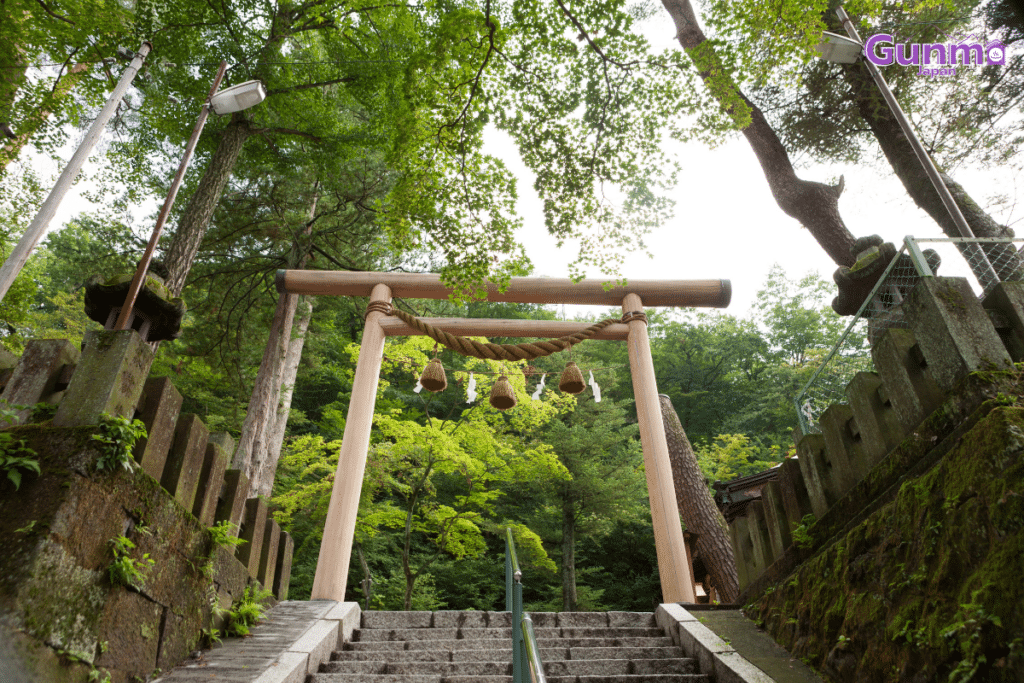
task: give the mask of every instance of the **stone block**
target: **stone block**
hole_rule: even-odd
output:
[[[753,547],[754,565],[756,576],[760,576],[774,561],[774,557],[768,532],[763,502],[759,500],[755,500],[748,505],[747,510],[748,531]]]
[[[608,616],[609,626],[613,628],[618,627],[654,627],[658,626],[653,612],[631,612],[609,611]]]
[[[228,454],[229,459],[233,456],[235,448],[235,442],[232,436],[227,432],[213,432],[209,436],[208,442],[216,444]]]
[[[676,603],[661,603],[655,611],[654,615],[657,625],[667,634],[671,637],[674,644],[679,646],[679,623],[686,621],[696,621],[696,618],[688,611],[680,605]]]
[[[706,626],[698,621],[679,623],[680,646],[687,656],[698,660],[700,671],[705,672],[712,672],[714,668],[714,655],[721,653],[733,653],[734,649]]]
[[[162,486],[177,499],[186,510],[192,511],[206,451],[208,431],[199,416],[195,414],[184,414],[179,417],[175,430],[173,442],[166,461],[161,481]]]
[[[853,411],[859,431],[860,444],[869,469],[879,462],[891,450],[902,442],[906,433],[897,416],[890,401],[882,399],[887,396],[878,373],[868,372],[859,372],[853,377],[846,390],[849,403]]]
[[[112,592],[104,607],[104,613],[99,631],[105,639],[106,648],[95,662],[95,666],[109,669],[126,670],[140,669],[149,671],[156,669],[165,608],[137,593],[116,587]],[[132,624],[125,629],[124,624]]]
[[[281,654],[273,664],[256,678],[254,683],[304,683],[307,677],[309,656],[306,652],[286,652]]]
[[[202,526],[207,527],[213,525],[219,497],[224,484],[224,477],[230,455],[217,444],[208,442],[207,444],[192,511]]]
[[[85,336],[85,348],[54,419],[54,426],[68,427],[98,424],[100,414],[106,414],[133,418],[153,359],[152,352],[135,331],[88,331]]]
[[[820,434],[808,434],[801,437],[796,446],[799,466],[801,471],[813,512],[816,517],[822,517],[840,497],[832,472],[833,468],[829,454],[825,446],[825,438]]]
[[[261,498],[250,498],[245,501],[245,513],[239,536],[245,542],[238,546],[236,555],[240,562],[246,567],[250,577],[257,578],[261,551],[267,519],[267,507],[265,501]]]
[[[714,655],[713,673],[715,683],[776,683],[774,679],[736,652],[721,652]]]
[[[293,538],[286,532],[282,531],[278,547],[274,579],[272,591],[279,601],[287,600],[288,595],[294,547]],[[348,640],[350,633],[344,637]],[[344,603],[348,605],[357,603]]]
[[[908,320],[933,377],[939,388],[945,391],[951,390],[958,381],[972,371],[1012,369],[1012,361],[988,316],[965,278],[922,278],[903,304]]]
[[[905,433],[911,433],[929,415],[943,403],[944,393],[935,381],[918,345],[915,334],[909,330],[895,328],[886,331],[872,348],[873,362],[882,382],[878,399],[891,405]]]
[[[503,611],[487,611],[487,623],[489,627],[511,627],[512,619],[511,612]]]
[[[324,615],[322,619],[337,621],[340,629],[339,636],[341,642],[351,642],[353,631],[360,627],[361,619],[361,610],[359,604],[354,602],[337,603]],[[290,543],[291,539],[288,537]]]
[[[744,517],[737,517],[729,524],[730,540],[733,548],[740,590],[744,589],[756,576],[754,572],[753,547],[749,535],[748,520]]]
[[[316,673],[319,669],[320,665],[330,659],[331,653],[341,646],[339,622],[334,620],[318,620],[289,648],[288,652],[304,654],[308,655],[307,666],[307,673]]]
[[[0,370],[13,370],[17,365],[19,360],[19,356],[11,352],[0,344]]]
[[[999,282],[987,295],[982,304],[987,311],[999,313],[1005,325],[996,326],[997,331],[1012,360],[1016,362],[1024,362],[1024,282]]]
[[[138,440],[134,450],[135,460],[140,463],[142,470],[155,479],[161,480],[168,453],[173,441],[175,428],[183,399],[169,378],[165,377],[149,378],[144,385],[138,417],[146,426],[147,436]]]
[[[376,611],[364,611],[361,615],[361,629],[395,629],[430,628],[432,623],[432,613],[415,611],[390,611],[386,612]]]
[[[778,481],[774,480],[768,482],[761,490],[769,537],[774,557],[780,557],[792,543],[789,521],[786,515],[781,490]]]
[[[790,458],[783,461],[780,467],[781,471],[777,480],[782,498],[783,505],[790,529],[802,523],[803,516],[814,513],[800,466],[800,461],[796,458]]]
[[[608,626],[607,612],[561,612],[557,614],[557,626],[562,627],[597,627],[604,628]]]
[[[215,524],[225,520],[229,521],[235,526],[234,535],[237,536],[245,510],[245,502],[248,496],[249,482],[243,471],[230,469],[225,471],[223,488],[218,502],[214,520]]]
[[[829,460],[831,464],[830,471],[838,498],[842,496],[860,481],[867,474],[866,460],[860,444],[858,427],[855,423],[852,409],[846,404],[833,404],[826,409],[819,420]]]
[[[274,580],[274,574],[276,570],[278,548],[281,532],[280,526],[268,514],[265,525],[264,536],[260,552],[260,560],[257,579],[265,589],[273,590]]]
[[[30,416],[34,404],[42,402],[53,403],[59,402],[63,395],[58,386],[64,367],[77,363],[80,354],[78,349],[67,340],[30,340],[26,345],[24,352],[13,369],[11,376],[0,394],[0,400],[9,404],[27,406],[24,410],[18,411],[18,423],[24,423]]]
[[[435,611],[433,614],[433,628],[487,628],[486,616],[484,612],[474,611],[464,611],[453,610],[449,611]]]

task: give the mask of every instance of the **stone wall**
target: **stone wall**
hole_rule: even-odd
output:
[[[1014,362],[1024,361],[1024,284],[1003,282],[981,303],[963,278],[923,278],[902,306],[911,329],[886,329],[871,349],[877,373],[859,373],[847,387],[848,403],[830,406],[821,416],[821,434],[795,434],[798,458],[786,462],[776,477],[730,526],[744,603],[781,643],[836,681],[969,680],[972,666],[976,680],[1024,680],[1024,614],[1017,576],[1024,572],[1024,494],[1022,410],[1015,407],[1024,386]]]
[[[211,621],[212,605],[228,608],[249,585],[265,586],[281,601],[287,597],[293,542],[269,516],[264,499],[246,499],[248,484],[242,472],[226,469],[234,446],[228,434],[209,434],[197,415],[179,415],[182,399],[167,378],[146,378],[152,355],[134,331],[89,333],[82,353],[66,341],[32,340],[19,360],[0,356],[1,399],[13,405],[57,404],[52,420],[30,425],[31,410],[19,413],[20,424],[6,430],[35,452],[42,473],[25,472],[18,490],[6,477],[0,478],[0,531],[10,551],[0,554],[0,628],[23,672],[15,680],[84,681],[93,667],[109,670],[113,681],[145,680],[155,669],[167,669],[191,655]],[[99,444],[91,438],[102,413],[142,419],[149,434],[135,445],[136,471],[96,471]],[[153,560],[138,587],[115,586],[108,570],[114,559],[110,541],[123,536],[133,543],[132,560]],[[214,545],[207,527],[225,520],[237,525],[243,542],[235,552]]]

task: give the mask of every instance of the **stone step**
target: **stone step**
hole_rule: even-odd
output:
[[[490,649],[488,643],[493,643],[496,648],[511,648],[511,638],[506,639],[444,639],[434,640],[430,639],[416,640],[375,640],[371,641],[355,640],[345,644],[345,650],[402,650],[423,649],[427,650]],[[640,637],[598,638],[537,638],[541,648],[594,648],[617,647],[672,647],[672,640],[667,637]]]
[[[361,629],[445,628],[477,628],[510,627],[512,619],[510,612],[474,612],[470,611],[400,612],[367,611],[361,614]],[[653,612],[577,612],[573,613],[529,612],[536,628],[575,627],[598,628],[609,627],[657,627]]]
[[[450,675],[452,676],[429,675],[356,674],[322,672],[308,675],[305,683],[511,683],[512,675],[494,676]],[[547,678],[549,683],[711,683],[711,679],[706,675],[698,674],[638,674],[632,675],[587,676],[559,676]]]
[[[490,676],[511,675],[512,664],[508,661],[393,661],[373,660],[357,661],[333,660],[321,666],[322,673],[373,674]],[[548,676],[597,676],[618,675],[687,674],[697,673],[696,661],[688,658],[666,658],[651,660],[639,660],[617,659],[553,660],[545,661],[545,671]]]
[[[490,639],[503,638],[512,639],[512,627],[464,628],[433,628],[373,629],[358,629],[353,634],[353,641],[360,642],[416,640],[468,639]],[[664,635],[662,629],[655,627],[547,627],[534,629],[539,641],[560,638],[602,638],[625,637],[639,638],[650,637],[658,638]]]

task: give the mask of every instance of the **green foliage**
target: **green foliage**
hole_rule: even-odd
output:
[[[131,552],[137,547],[132,541],[123,535],[108,541],[113,558],[113,562],[108,566],[108,575],[110,582],[114,585],[119,585],[138,590],[144,585],[148,572],[156,562],[145,552],[140,559],[131,558]]]
[[[29,423],[39,423],[51,420],[57,412],[59,405],[52,403],[46,403],[45,402],[35,404],[32,409],[29,419]]]
[[[761,459],[764,455],[748,436],[741,434],[719,434],[711,444],[695,446],[698,465],[708,482],[725,481],[757,473],[769,469],[777,464],[777,460]]]
[[[137,440],[146,436],[146,430],[144,424],[139,419],[131,420],[123,416],[113,416],[104,413],[100,418],[97,433],[92,435],[92,439],[101,443],[101,454],[96,463],[96,470],[101,471],[112,471],[120,467],[130,472],[134,471],[138,466],[133,457],[132,452]]]
[[[271,591],[257,588],[254,584],[246,587],[242,594],[233,604],[227,616],[227,622],[224,633],[228,636],[244,636],[248,635],[252,627],[261,621],[267,609],[265,603],[272,595]]]
[[[25,440],[17,438],[11,433],[7,431],[0,431],[0,468],[5,472],[7,477],[14,485],[16,490],[20,487],[23,474],[21,470],[30,471],[38,475],[40,471],[40,466],[36,456],[36,452],[27,446]],[[10,405],[5,403],[0,406],[0,419],[10,425],[16,422],[18,411],[23,410],[24,406]]]
[[[237,536],[238,527],[229,520],[223,520],[220,522],[207,528],[210,534],[213,548],[222,548],[233,549],[245,543],[245,541]]]
[[[801,519],[801,523],[793,527],[791,534],[794,544],[799,548],[804,549],[808,549],[812,547],[814,542],[814,538],[809,532],[809,528],[815,523],[816,519],[813,514],[807,514]]]

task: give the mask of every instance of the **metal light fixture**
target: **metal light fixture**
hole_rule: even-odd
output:
[[[845,36],[829,32],[823,32],[821,39],[815,49],[819,53],[819,57],[829,62],[842,63],[854,63],[863,53],[863,46],[859,42]]]
[[[258,104],[264,100],[267,94],[264,85],[258,80],[252,80],[224,89],[212,97],[210,101],[214,112],[219,115],[223,115],[247,109]]]

